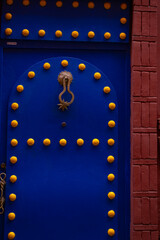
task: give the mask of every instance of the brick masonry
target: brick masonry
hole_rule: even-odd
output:
[[[160,0],[133,0],[132,30],[131,49],[131,236],[131,240],[159,240],[158,221],[158,173],[159,170],[157,158],[157,140],[158,138],[157,133],[158,101],[159,103],[157,92],[158,87],[157,68],[158,63],[157,58],[157,49],[158,33],[157,29],[158,7]]]

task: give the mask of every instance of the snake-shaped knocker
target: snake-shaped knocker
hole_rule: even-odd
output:
[[[71,82],[72,84],[73,77],[71,73],[71,72],[66,71],[62,71],[58,76],[58,82],[63,86],[63,90],[59,95],[59,101],[60,103],[58,105],[60,110],[61,109],[63,111],[68,109],[68,107],[72,104],[74,100],[74,95],[72,91],[71,93],[70,86]],[[67,88],[68,93],[71,94],[72,97],[70,102],[64,100],[64,98],[62,101],[62,96],[66,91]]]

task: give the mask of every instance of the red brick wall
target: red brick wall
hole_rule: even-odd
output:
[[[158,3],[160,0],[133,0],[132,38],[131,57],[131,240],[158,240],[158,186],[157,175],[158,171],[157,160],[157,116],[158,112],[157,108],[158,104],[157,89],[157,30]]]

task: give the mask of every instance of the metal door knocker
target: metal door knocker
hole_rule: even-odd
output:
[[[71,91],[70,88],[71,82],[72,84],[73,77],[71,73],[67,71],[62,71],[58,76],[58,82],[63,86],[63,90],[59,95],[59,101],[60,103],[58,105],[60,110],[61,109],[63,111],[68,109],[69,106],[73,103],[74,99],[74,95]],[[64,100],[64,98],[62,101],[62,96],[66,91],[67,88],[68,93],[71,94],[71,98],[72,97],[70,102]]]

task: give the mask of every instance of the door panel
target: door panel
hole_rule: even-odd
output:
[[[129,31],[130,1],[123,1],[115,0],[110,3],[109,9],[105,8],[103,0],[94,1],[94,8],[88,8],[88,3],[93,1],[83,1],[79,2],[79,7],[75,8],[72,6],[73,0],[63,1],[62,7],[57,8],[56,3],[58,1],[48,0],[45,7],[40,7],[39,0],[30,1],[29,5],[25,7],[22,2],[16,1],[11,5],[7,5],[5,0],[3,0],[2,9],[1,26],[1,38],[10,40],[13,39],[26,40],[55,41],[69,41],[76,42],[74,41],[87,42],[122,42],[129,43]],[[14,16],[11,21],[8,21],[5,16],[6,12],[10,12],[14,14]],[[5,35],[5,28],[9,28],[13,29],[12,35]],[[26,27],[29,31],[29,35],[25,37],[22,34],[22,30]],[[72,37],[71,34],[73,30],[78,30],[79,34],[77,38]],[[41,37],[37,34],[40,29],[45,29],[45,36]],[[95,34],[94,38],[90,39],[88,37],[88,32],[93,30]],[[105,31],[111,33],[111,38],[107,39],[104,38]],[[56,30],[61,30],[63,34],[58,38],[55,34]],[[126,33],[126,38],[121,40],[119,36],[121,32]],[[125,17],[128,21],[124,24],[120,23],[120,19]],[[126,5],[125,10],[121,5],[122,3]]]
[[[118,129],[119,124],[118,115],[118,109],[119,105],[114,88],[108,78],[102,71],[94,65],[81,59],[65,56],[46,59],[31,66],[19,77],[11,92],[8,104],[7,157],[7,176],[16,175],[18,180],[14,183],[10,183],[9,178],[6,187],[5,232],[5,238],[10,231],[16,232],[16,240],[39,239],[55,239],[60,240],[64,238],[69,239],[106,239],[107,235],[107,230],[112,227],[117,232],[113,239],[117,239],[118,235],[118,213],[120,210],[118,203],[119,190],[118,189]],[[59,110],[57,104],[59,103],[58,96],[62,90],[62,86],[58,83],[57,79],[60,72],[66,70],[73,74],[73,81],[71,85],[71,91],[75,94],[75,99],[72,105],[65,111]],[[8,221],[8,212],[16,212],[16,217],[14,221]],[[112,154],[115,158],[115,162],[111,164],[107,162],[107,157]],[[47,147],[43,145],[43,140],[47,138],[51,139],[51,145]],[[114,210],[116,214],[113,219],[107,216],[108,210]],[[14,101],[19,104],[19,108],[15,111],[11,109],[11,105]],[[52,65],[49,70],[43,70],[43,63],[48,62]],[[27,139],[32,138],[36,141],[33,146],[27,146]],[[59,145],[59,139],[66,139],[68,144],[64,147]],[[115,180],[111,182],[107,180],[107,176],[111,173],[115,174]],[[116,196],[114,200],[110,200],[107,195],[110,192],[115,192]],[[92,140],[95,138],[99,139],[100,143],[97,147],[92,145]],[[115,128],[110,128],[107,123],[111,120],[114,120],[116,124]],[[84,145],[79,147],[76,142],[78,138],[84,139]],[[18,145],[14,148],[10,143],[12,139],[18,139]],[[16,164],[11,164],[10,161],[11,156],[16,156],[18,160]],[[24,91],[20,93],[16,90],[17,85],[24,85]],[[28,71],[34,71],[36,76],[32,79],[28,78]],[[105,86],[111,87],[111,92],[106,94],[102,91]],[[17,198],[12,202],[8,199],[11,193],[16,194]],[[83,62],[87,68],[83,71],[79,71],[78,67]],[[17,120],[19,125],[15,128],[11,127],[11,121]],[[62,67],[61,61],[65,59],[69,62],[67,67]],[[101,73],[101,77],[98,81],[93,77],[96,72]],[[116,104],[115,110],[110,110],[108,106],[112,102]],[[114,139],[115,143],[112,147],[108,145],[108,139]],[[66,127],[61,126],[62,121],[67,123]],[[64,98],[69,100],[68,95],[64,95]]]
[[[82,62],[86,61],[98,67],[98,71],[102,71],[110,80],[116,92],[118,105],[118,121],[116,125],[118,132],[118,157],[112,165],[104,165],[104,171],[111,172],[117,168],[117,175],[115,179],[117,185],[116,200],[117,207],[116,218],[112,219],[107,219],[107,209],[104,213],[106,218],[106,223],[103,235],[107,238],[107,229],[110,227],[114,228],[116,232],[114,239],[129,239],[129,193],[130,179],[129,164],[130,140],[129,136],[130,114],[130,91],[129,68],[129,55],[128,46],[124,45],[117,46],[111,44],[107,45],[87,44],[89,45],[67,44],[67,50],[65,42],[60,47],[58,43],[53,45],[48,43],[45,46],[38,43],[35,49],[32,49],[33,44],[24,44],[22,48],[15,47],[3,48],[3,74],[1,84],[1,115],[3,119],[1,127],[1,152],[0,150],[1,159],[7,159],[7,182],[6,186],[7,190],[6,197],[6,201],[5,232],[1,239],[7,239],[8,231],[14,231],[17,239],[16,229],[24,225],[25,220],[18,222],[17,221],[11,222],[7,220],[7,214],[11,211],[8,199],[8,194],[14,192],[14,184],[11,185],[9,179],[10,175],[16,174],[16,170],[20,161],[16,164],[11,166],[7,154],[6,144],[10,145],[6,136],[7,128],[10,124],[7,118],[6,109],[8,109],[8,100],[12,91],[16,94],[16,82],[25,72],[28,73],[32,65],[40,61],[42,61],[41,69],[43,69],[43,63],[45,59],[60,56],[80,58]],[[58,95],[62,89],[57,80],[56,81],[57,87],[56,104],[58,104]],[[55,147],[55,139],[52,137],[52,148]],[[103,199],[106,205],[107,188]],[[21,185],[23,181],[19,182],[17,180],[16,184],[19,184],[19,189],[22,189]],[[87,89],[90,89],[90,83],[86,82]],[[71,85],[71,89],[73,91],[75,79]],[[71,106],[70,110],[74,108],[75,101]],[[109,96],[104,96],[106,101]],[[18,209],[22,209],[20,203]],[[98,84],[103,83],[98,80]],[[101,86],[101,89],[103,93],[103,86]],[[71,146],[68,143],[67,148]],[[80,149],[82,153],[84,148]],[[56,142],[58,145],[59,138]],[[34,199],[34,195],[32,195],[32,199]],[[25,173],[25,168],[22,169]],[[111,225],[107,220],[110,220]],[[11,206],[14,206],[15,202]],[[47,151],[49,152],[50,147]],[[26,146],[26,141],[24,145]],[[22,100],[21,95],[20,98]]]

